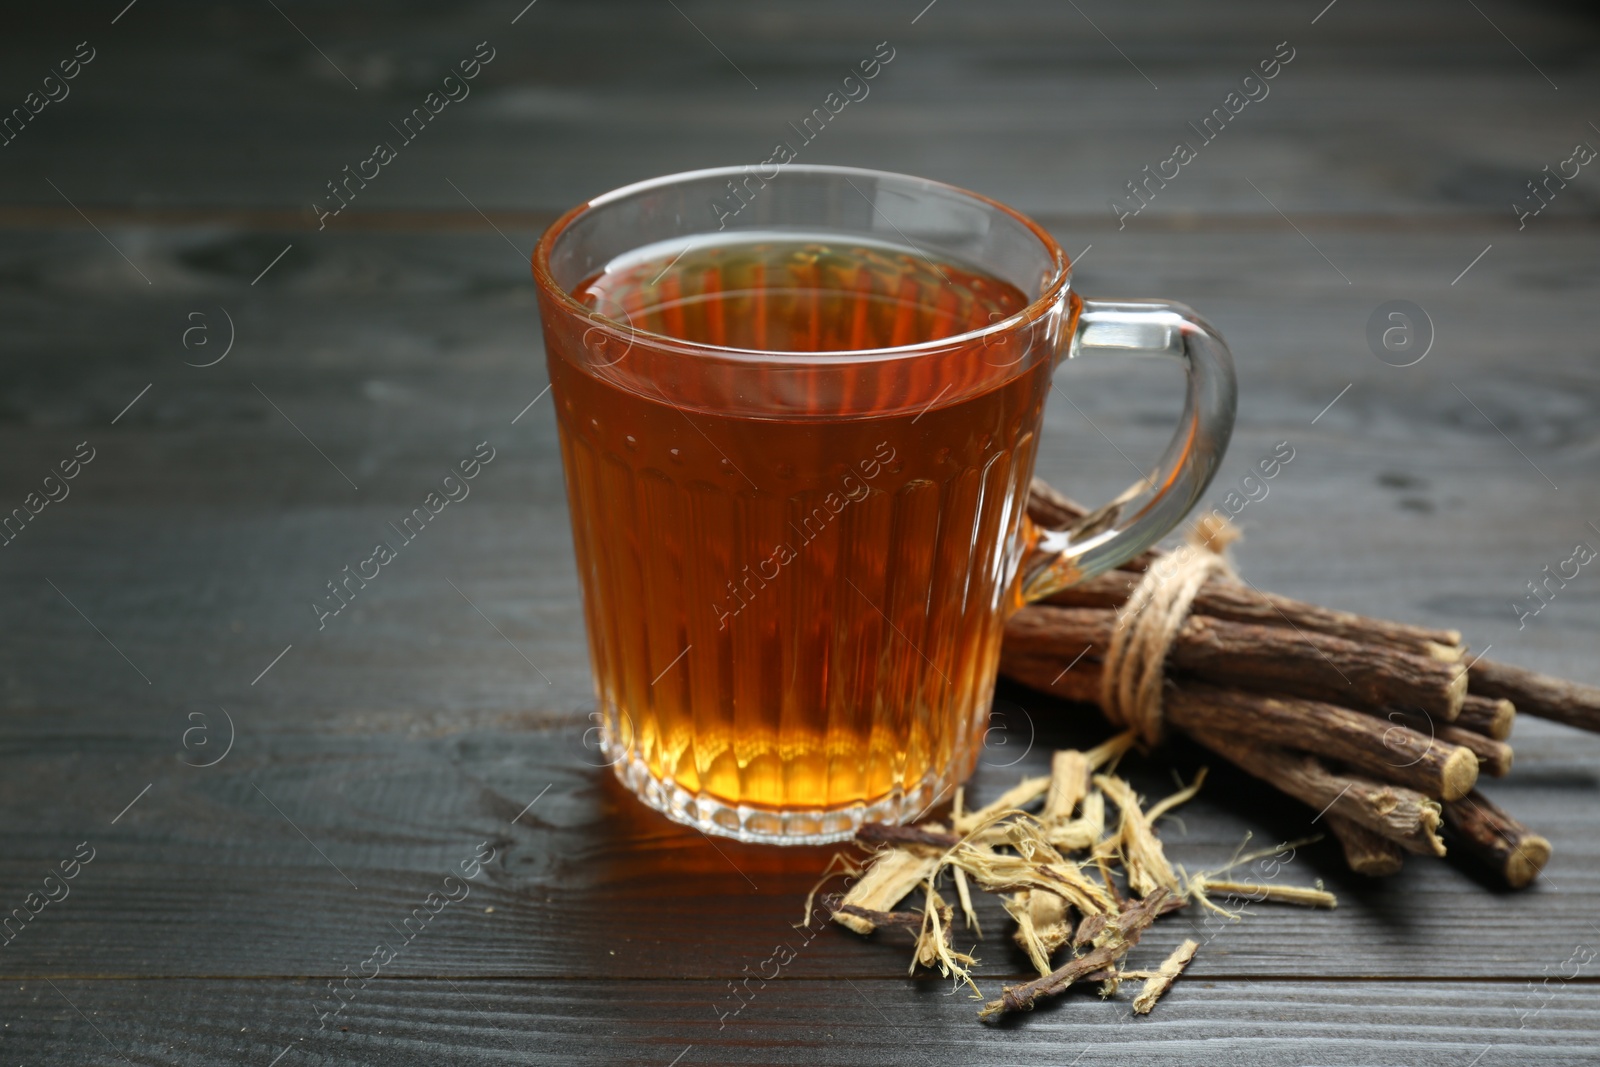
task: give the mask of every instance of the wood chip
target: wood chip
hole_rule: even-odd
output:
[[[1068,962],[1048,975],[1017,986],[1005,987],[1000,998],[986,1004],[980,1013],[981,1019],[1005,1012],[1031,1009],[1039,998],[1058,994],[1077,981],[1109,967],[1126,954],[1138,941],[1144,929],[1150,925],[1170,895],[1168,890],[1159,886],[1148,898],[1131,903],[1128,909],[1109,921],[1097,939],[1096,947],[1089,952]]]
[[[1011,892],[1023,889],[1040,889],[1057,894],[1082,913],[1112,912],[1118,908],[1116,902],[1102,886],[1089,879],[1079,864],[1071,861],[1037,862],[1020,856],[998,853],[968,844],[954,851],[950,861],[963,867],[984,890],[991,892]]]
[[[951,944],[950,909],[942,900],[930,879],[926,884],[926,906],[924,910],[924,924],[919,936],[908,973],[914,973],[918,965],[937,968],[942,975],[964,981],[972,990],[975,996],[982,997],[971,977],[970,967],[977,962],[972,955],[955,951]]]
[[[957,866],[954,870],[954,878],[963,916],[966,922],[976,935],[982,937],[981,927],[973,906],[965,872]]]
[[[1198,876],[1190,882],[1191,891],[1208,896],[1212,894],[1245,899],[1332,909],[1337,906],[1337,899],[1333,894],[1319,888],[1310,888],[1298,886],[1239,882]]]
[[[1069,852],[1091,848],[1103,836],[1105,829],[1105,799],[1102,793],[1096,790],[1087,795],[1082,802],[1082,814],[1078,819],[1046,826],[1046,838],[1053,847]]]
[[[1045,804],[1039,816],[1041,823],[1048,827],[1071,820],[1078,806],[1089,792],[1091,768],[1088,757],[1082,751],[1064,750],[1053,753],[1050,779]]]
[[[1135,1014],[1148,1014],[1158,1000],[1169,988],[1193,957],[1199,946],[1198,941],[1187,939],[1171,953],[1154,974],[1147,978],[1141,990],[1134,999],[1132,1009]]]
[[[939,857],[901,849],[890,849],[879,853],[860,880],[850,887],[842,902],[868,912],[890,910],[933,874]],[[831,916],[835,921],[859,934],[870,934],[875,925],[859,913],[850,913],[839,909]]]
[[[1041,975],[1049,974],[1052,968],[1050,961],[1055,951],[1071,939],[1072,931],[1068,918],[1069,910],[1066,900],[1054,893],[1043,890],[1023,890],[1004,899],[1004,907],[1017,923],[1014,940],[1026,952]]]
[[[1045,794],[1049,787],[1051,779],[1048,775],[1026,779],[983,808],[967,814],[954,821],[954,828],[959,833],[964,834],[1006,811],[1023,808]]]
[[[1137,896],[1145,897],[1159,886],[1176,892],[1179,879],[1165,857],[1163,848],[1141,806],[1137,795],[1126,781],[1113,775],[1096,775],[1092,782],[1121,810],[1121,818],[1115,842],[1128,875],[1129,886]]]

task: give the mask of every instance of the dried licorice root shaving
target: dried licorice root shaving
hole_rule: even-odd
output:
[[[873,824],[862,827],[857,840],[876,849],[862,869],[840,856],[843,869],[862,875],[843,896],[826,898],[833,920],[863,935],[878,929],[904,929],[916,939],[910,968],[930,967],[979,993],[970,971],[977,959],[952,947],[954,911],[937,888],[950,871],[967,925],[976,932],[971,888],[998,895],[1016,924],[1014,939],[1028,954],[1040,977],[1006,988],[980,1010],[980,1019],[1028,1008],[1083,981],[1101,981],[1104,996],[1117,993],[1123,978],[1144,980],[1134,1002],[1134,1013],[1146,1014],[1178,978],[1200,947],[1187,939],[1154,970],[1120,970],[1121,962],[1156,920],[1193,902],[1235,919],[1239,916],[1212,902],[1211,895],[1330,908],[1337,902],[1323,888],[1255,884],[1225,879],[1225,872],[1266,853],[1238,856],[1223,869],[1188,876],[1168,862],[1154,825],[1158,817],[1197,794],[1205,772],[1187,787],[1147,809],[1129,782],[1114,774],[1114,765],[1134,742],[1130,732],[1087,752],[1055,752],[1050,776],[1026,779],[985,807],[964,813],[960,790],[948,824],[932,822],[910,827]],[[921,891],[922,907],[895,908]],[[1116,808],[1119,818],[1107,827],[1106,803]],[[1037,815],[1024,808],[1039,803]]]

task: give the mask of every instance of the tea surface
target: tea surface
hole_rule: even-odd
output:
[[[762,351],[817,352],[899,347],[982,329],[1023,309],[1029,301],[1017,288],[985,274],[889,245],[796,240],[775,235],[769,240],[741,240],[669,252],[610,267],[580,286],[576,295],[601,314],[639,329],[699,343]]]

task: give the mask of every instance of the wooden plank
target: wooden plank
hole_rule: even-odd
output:
[[[700,1063],[877,1065],[887,1063],[1039,1064],[1185,1065],[1203,1062],[1263,1066],[1307,1063],[1403,1063],[1417,1067],[1458,1067],[1469,1062],[1571,1065],[1591,1062],[1600,1027],[1591,979],[1552,982],[1548,991],[1510,984],[1234,982],[1209,979],[1198,959],[1149,1016],[1130,1020],[1126,999],[1104,1004],[1091,994],[1075,994],[1000,1026],[978,1023],[972,1001],[948,994],[943,981],[869,980],[817,982],[781,977],[753,991],[742,1012],[723,1019],[736,1001],[724,982],[392,981],[376,978],[321,1030],[313,1004],[324,984],[278,980],[91,981],[64,979],[10,983],[0,993],[8,1051],[28,1062],[42,1064],[177,1064],[309,1062],[410,1064],[538,1062],[590,1062],[690,1067]]]
[[[97,850],[65,901],[51,906],[4,949],[4,975],[271,975],[337,972],[339,961],[392,932],[483,841],[498,854],[465,902],[428,928],[426,953],[400,960],[394,974],[532,977],[737,977],[742,962],[789,936],[832,849],[773,849],[709,840],[638,806],[583,745],[584,717],[547,712],[422,714],[328,708],[321,728],[297,729],[239,715],[242,734],[231,755],[209,770],[175,767],[183,729],[193,724],[171,711],[159,733],[122,712],[13,714],[0,772],[5,808],[23,811],[30,796],[57,798],[0,836],[0,883],[16,901],[81,839]],[[1581,917],[1600,907],[1600,858],[1589,815],[1595,742],[1551,727],[1531,730],[1514,780],[1493,783],[1492,796],[1551,838],[1558,849],[1542,885],[1509,897],[1444,863],[1416,861],[1389,883],[1370,883],[1342,870],[1336,846],[1326,843],[1251,864],[1249,876],[1299,885],[1323,880],[1342,900],[1335,913],[1253,905],[1239,924],[1195,912],[1164,921],[1148,938],[1158,947],[1193,935],[1212,975],[1528,978],[1591,934]],[[1257,848],[1318,833],[1315,814],[1232,772],[1219,770],[1199,800],[1162,826],[1170,858],[1192,871],[1223,867],[1248,837]],[[1042,702],[1014,703],[1009,689],[972,795],[980,803],[1029,773],[1044,772],[1050,746],[1098,740],[1105,726]],[[869,943],[819,923],[797,976],[890,977],[907,965],[907,945]],[[983,975],[1014,978],[1027,970],[998,907],[984,904]],[[1147,798],[1172,791],[1174,766],[1189,779],[1202,755],[1180,748],[1175,760],[1131,760],[1126,768]],[[114,826],[110,822],[148,783],[153,787]]]

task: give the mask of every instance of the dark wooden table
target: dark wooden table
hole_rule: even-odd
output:
[[[5,321],[0,433],[2,506],[63,490],[2,548],[0,908],[42,911],[10,924],[0,956],[0,1060],[30,1064],[204,1063],[1399,1064],[1588,1063],[1599,1053],[1600,739],[1524,719],[1515,774],[1488,791],[1553,839],[1557,854],[1537,888],[1508,895],[1447,862],[1416,862],[1382,885],[1346,875],[1328,843],[1299,849],[1282,877],[1333,888],[1337,912],[1252,907],[1237,925],[1175,916],[1145,938],[1153,959],[1190,934],[1204,943],[1187,975],[1147,1019],[1084,994],[993,1027],[942,980],[905,977],[905,946],[791,928],[830,850],[747,848],[672,825],[636,804],[598,764],[576,581],[526,255],[538,230],[572,202],[638,178],[706,165],[757,161],[883,40],[895,58],[801,157],[919,173],[986,192],[1033,214],[1082,255],[1081,288],[1098,296],[1166,296],[1198,306],[1232,340],[1242,380],[1239,431],[1215,493],[1285,439],[1296,459],[1242,517],[1244,571],[1261,585],[1341,607],[1462,629],[1499,658],[1599,683],[1600,576],[1586,570],[1521,628],[1513,604],[1579,541],[1600,545],[1597,175],[1587,166],[1536,215],[1526,184],[1599,139],[1597,22],[1578,5],[1476,2],[1140,3],[575,3],[174,6],[114,1],[13,13],[0,40],[0,106],[29,108],[0,149],[0,303]],[[1083,498],[1104,498],[1161,447],[1180,393],[1171,376],[1084,363],[1060,371],[1079,408],[1055,407],[1040,471]],[[1263,844],[1305,835],[1313,814],[1225,770],[1164,832],[1171,856],[1191,869],[1224,862],[1248,832]],[[310,602],[482,440],[497,458],[403,555],[320,632]],[[1104,736],[1093,715],[1003,687],[976,799],[1044,766],[1049,748]],[[1282,43],[1294,58],[1142,211],[1119,224],[1109,205]],[[328,189],[476,52],[488,65],[334,217]],[[1368,317],[1392,299],[1420,304],[1432,323],[1432,350],[1413,367],[1368,349]],[[979,981],[991,991],[1028,970],[989,907]],[[784,942],[798,957],[735,1016],[730,986]],[[466,896],[401,929],[462,863],[492,853]],[[1129,767],[1150,795],[1201,760],[1180,747]],[[327,983],[364,971],[378,941],[402,946],[335,1016]],[[43,477],[77,452],[93,457],[64,488]]]

